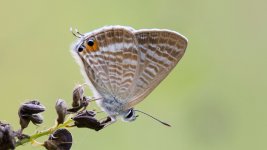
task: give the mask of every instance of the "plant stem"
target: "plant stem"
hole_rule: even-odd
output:
[[[50,128],[46,130],[40,132],[36,132],[38,133],[32,135],[28,138],[25,138],[16,142],[16,147],[17,147],[26,143],[30,142],[34,142],[34,140],[38,138],[43,136],[52,134],[55,130],[62,128],[68,127],[70,123],[75,122],[70,118],[68,119],[62,124],[60,124],[55,127]]]

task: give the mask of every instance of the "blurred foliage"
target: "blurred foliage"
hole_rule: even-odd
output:
[[[26,132],[33,133],[37,130],[41,130],[54,124],[56,117],[54,106],[57,99],[62,98],[70,103],[72,90],[76,83],[84,83],[78,67],[70,53],[70,45],[76,39],[69,32],[70,27],[76,27],[82,32],[88,32],[105,25],[128,25],[137,29],[146,28],[165,28],[175,30],[186,36],[189,40],[189,46],[185,55],[179,64],[168,77],[145,101],[136,107],[170,123],[174,127],[168,128],[142,115],[133,123],[118,122],[102,131],[97,132],[86,129],[71,129],[74,139],[73,150],[84,149],[111,149],[144,150],[148,149],[159,150],[163,149],[174,150],[239,150],[266,149],[267,129],[266,91],[267,87],[266,50],[267,20],[266,1],[257,0],[253,1],[233,0],[205,0],[199,1],[177,0],[150,0],[144,1],[140,0],[130,1],[125,0],[99,1],[80,0],[74,1],[42,1],[38,0],[8,1],[1,0],[0,11],[1,28],[0,41],[0,91],[0,119],[11,123],[16,130],[19,126],[17,112],[19,105],[29,99],[38,98],[48,109],[44,114],[46,123],[40,127],[31,126]],[[17,149],[33,149],[31,145],[28,144]],[[87,89],[87,94],[91,95],[90,90]],[[43,149],[39,146],[34,149]],[[94,104],[91,108],[97,108]]]

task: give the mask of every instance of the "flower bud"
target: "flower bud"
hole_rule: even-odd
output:
[[[34,101],[30,101],[22,104],[20,107],[19,113],[21,113],[23,115],[27,114],[29,115],[39,113],[45,111],[45,107],[39,102],[36,100],[32,100]]]
[[[70,150],[72,145],[72,136],[70,132],[66,129],[59,129],[54,132],[54,133],[50,135],[48,140],[44,142],[44,147],[48,150]]]
[[[43,117],[37,113],[40,113],[44,111],[45,111],[45,107],[39,102],[36,100],[31,100],[33,101],[26,102],[21,105],[19,109],[18,114],[20,119],[21,131],[21,133],[24,128],[28,127],[30,121],[32,121],[34,125],[39,124],[41,124],[43,121]]]
[[[14,132],[9,124],[7,124],[0,122],[0,150],[16,149],[15,148],[15,136]]]
[[[80,113],[74,117],[72,118],[75,122],[74,121],[75,126],[77,126],[79,128],[88,128],[93,129],[97,131],[98,131],[104,127],[105,125],[100,123],[95,117],[94,119],[95,113],[94,111],[85,111],[81,113]]]
[[[87,110],[85,111],[80,112],[74,117],[88,116],[93,117],[97,114],[96,113],[95,111],[88,110],[90,111]]]
[[[80,109],[84,108],[84,110],[85,110],[87,106],[88,106],[91,99],[91,98],[87,96],[83,96],[82,100],[80,100],[79,105],[79,106],[71,108],[67,110],[69,113],[75,113],[79,111]]]
[[[66,114],[67,114],[67,105],[65,101],[61,99],[58,99],[56,103],[56,104],[55,108],[58,115],[58,116],[57,120],[58,124],[62,124],[64,122]]]
[[[23,116],[19,116],[20,118],[20,122],[21,128],[22,130],[28,127],[30,121],[30,117],[28,115],[27,117]]]
[[[81,102],[81,104],[85,109],[89,104],[89,103],[92,98],[88,96],[84,96]]]
[[[83,85],[78,85],[74,88],[73,93],[73,100],[72,107],[76,107],[80,106],[80,102],[83,98],[84,93],[84,89]]]
[[[32,114],[29,118],[32,122],[32,123],[36,125],[44,123],[43,122],[43,116],[40,114]]]

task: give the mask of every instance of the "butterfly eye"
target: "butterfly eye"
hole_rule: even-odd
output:
[[[94,44],[94,40],[90,39],[87,43],[89,46],[93,46]]]
[[[84,50],[84,46],[82,45],[78,48],[78,52],[82,52]]]
[[[129,119],[133,117],[134,113],[132,109],[130,109],[128,113],[125,117],[127,119]]]

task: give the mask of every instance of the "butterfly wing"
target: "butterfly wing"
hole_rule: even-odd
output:
[[[93,86],[91,88],[97,91],[98,94],[107,99],[115,98],[122,101],[128,96],[129,90],[133,84],[134,79],[137,75],[138,66],[137,63],[139,60],[138,53],[132,28],[119,26],[108,26],[92,32],[85,38],[94,38],[98,45],[98,49],[85,54],[81,54],[80,57],[84,66],[85,74],[85,78],[89,79]]]
[[[99,95],[107,99],[116,99],[120,101],[119,103],[123,103],[124,109],[129,109],[144,99],[169,73],[179,61],[183,55],[187,46],[187,39],[178,33],[173,31],[152,29],[150,30],[135,30],[129,27],[117,26],[108,26],[91,32],[78,42],[76,49],[89,38],[93,38],[97,43],[97,49],[93,51],[83,53],[78,55],[80,61],[83,68],[85,78],[92,84],[91,89],[95,91],[94,96]],[[73,52],[77,54],[77,50]]]
[[[129,109],[141,101],[153,91],[157,86],[170,72],[176,65],[182,57],[184,53],[187,46],[187,39],[183,36],[178,33],[173,31],[165,30],[149,29],[151,30],[138,30],[134,33],[137,42],[137,46],[139,53],[140,60],[139,63],[139,71],[138,77],[136,77],[135,85],[129,95],[127,95],[131,98],[126,98],[129,100],[125,109]]]

